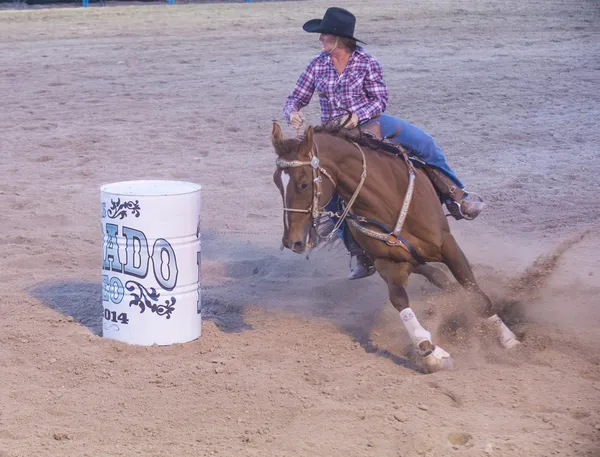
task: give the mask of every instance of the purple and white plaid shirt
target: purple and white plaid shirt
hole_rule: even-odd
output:
[[[365,52],[358,46],[349,58],[347,65],[341,76],[339,76],[328,53],[324,52],[313,58],[298,80],[294,89],[287,99],[283,111],[284,115],[289,122],[290,112],[299,110],[309,104],[315,90],[319,93],[322,123],[347,114],[346,108],[357,115],[360,122],[366,121],[384,112],[388,101],[388,91],[384,81],[381,65],[376,59]]]

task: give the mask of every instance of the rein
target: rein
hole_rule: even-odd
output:
[[[355,191],[338,220],[331,232],[324,238],[329,241],[333,237],[348,215],[352,206],[357,198],[359,193],[362,188],[367,176],[367,171],[366,158],[364,152],[360,146],[356,143],[351,141],[358,149],[361,153],[363,161],[363,170],[361,174],[360,180]]]

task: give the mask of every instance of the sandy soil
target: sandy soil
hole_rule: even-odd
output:
[[[0,381],[0,456],[412,456],[600,456],[600,278],[599,128],[600,61],[598,4],[590,1],[467,1],[447,2],[344,2],[359,18],[357,35],[382,62],[392,96],[388,111],[420,125],[436,137],[461,178],[492,203],[484,216],[473,222],[451,223],[483,286],[506,315],[525,344],[508,354],[467,326],[464,338],[449,338],[437,331],[440,324],[469,304],[460,292],[442,293],[417,276],[409,280],[412,306],[456,358],[456,370],[423,376],[412,363],[408,339],[378,277],[347,282],[347,256],[339,246],[306,259],[278,250],[281,231],[281,200],[271,178],[275,158],[269,140],[271,119],[281,119],[281,106],[299,73],[317,51],[316,37],[301,31],[302,22],[325,11],[320,2],[297,2],[0,11],[0,221]],[[200,340],[170,347],[136,347],[101,338],[99,185],[129,179],[177,179],[203,184],[203,248],[204,326]],[[307,110],[309,121],[318,122],[316,103]]]

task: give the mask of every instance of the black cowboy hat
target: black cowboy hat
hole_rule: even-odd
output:
[[[329,7],[325,13],[323,19],[314,19],[310,20],[303,25],[303,29],[307,32],[312,33],[317,33],[326,34],[353,39],[364,44],[367,44],[353,36],[356,19],[354,15],[345,9],[337,7]]]

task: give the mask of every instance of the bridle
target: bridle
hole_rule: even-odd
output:
[[[319,202],[322,194],[322,178],[321,174],[325,175],[332,183],[335,189],[336,184],[332,177],[324,168],[320,166],[320,161],[318,155],[318,148],[316,142],[313,141],[313,146],[309,154],[310,161],[299,161],[297,160],[289,161],[279,158],[276,160],[276,164],[279,169],[295,168],[309,166],[312,168],[313,181],[311,206],[307,209],[299,209],[286,207],[284,202],[283,212],[288,212],[305,213],[310,214],[313,227],[315,227],[322,216],[330,214],[323,209],[328,205],[319,206]]]
[[[315,231],[322,216],[337,217],[338,220],[331,232],[323,238],[328,240],[332,238],[347,216],[363,185],[367,175],[366,158],[364,153],[358,144],[351,142],[361,151],[363,162],[363,171],[361,175],[360,181],[353,195],[346,206],[342,214],[330,211],[324,211],[329,201],[322,206],[318,206],[322,193],[322,174],[326,176],[336,189],[336,183],[330,174],[324,168],[320,166],[320,160],[318,154],[318,147],[316,141],[313,141],[313,146],[309,154],[310,161],[297,161],[299,160],[288,161],[278,158],[275,163],[279,169],[294,168],[308,166],[312,167],[313,180],[312,199],[311,206],[307,209],[286,208],[284,201],[283,212],[287,212],[306,213],[310,215],[312,226]]]

